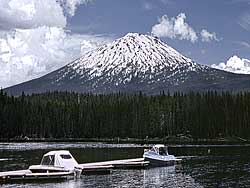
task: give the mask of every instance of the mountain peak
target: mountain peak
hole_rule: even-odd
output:
[[[172,71],[186,68],[191,71],[202,68],[190,59],[184,56],[166,44],[162,42],[157,38],[152,36],[136,33],[129,33],[121,38],[117,39],[111,43],[104,45],[93,51],[89,52],[77,60],[68,65],[68,68],[75,70],[76,73],[75,76],[84,74],[84,76],[87,71],[90,78],[101,76],[105,74],[109,76],[120,74],[123,77],[135,77],[139,75],[148,74],[153,74],[157,72],[161,72],[166,69]]]
[[[229,73],[211,68],[203,65],[197,64],[190,59],[184,56],[157,38],[152,36],[136,33],[129,33],[124,36],[85,54],[80,58],[60,69],[38,79],[15,86],[7,89],[11,93],[16,94],[24,91],[29,93],[59,90],[62,91],[66,90],[80,92],[105,93],[123,92],[130,93],[134,93],[140,91],[149,94],[158,94],[162,91],[188,91],[193,90],[198,91],[202,91],[214,89],[221,91],[226,89],[231,90],[235,89],[240,90],[245,90],[250,88],[249,83],[250,77]]]
[[[152,83],[169,82],[171,77],[175,77],[177,79],[172,79],[172,84],[178,85],[186,79],[186,73],[194,71],[201,71],[207,68],[206,67],[195,63],[190,59],[184,56],[172,48],[155,37],[137,33],[129,33],[124,36],[87,53],[75,61],[67,65],[64,69],[60,71],[60,75],[56,81],[60,85],[60,81],[67,77],[71,79],[79,78],[80,79],[84,79],[84,82],[91,80],[96,80],[93,87],[98,86],[101,82],[108,83],[112,83],[117,86],[122,84],[122,86],[135,80],[139,80]],[[174,75],[179,75],[178,78]],[[163,74],[163,77],[158,76]]]
[[[133,39],[137,42],[143,40],[141,41],[146,40],[158,42],[160,42],[159,38],[154,36],[140,33],[127,33],[127,34],[120,38],[120,40],[126,39],[124,40]]]
[[[130,32],[128,33],[123,37],[137,37],[143,35],[139,33],[134,33]]]

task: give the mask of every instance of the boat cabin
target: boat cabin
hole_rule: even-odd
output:
[[[41,165],[50,166],[60,167],[64,167],[65,170],[73,170],[78,164],[69,151],[64,150],[61,150],[57,151],[51,151],[45,154],[42,159],[41,164]]]
[[[77,162],[70,153],[69,151],[64,150],[60,150],[58,151],[51,151],[45,154],[42,159],[40,165],[33,165],[29,167],[29,171],[30,170],[33,172],[58,172],[69,171],[73,171],[77,168],[80,168]]]
[[[164,155],[164,156],[168,155],[168,151],[167,147],[161,144],[158,144],[154,146],[148,151],[154,152],[156,154],[160,155]]]

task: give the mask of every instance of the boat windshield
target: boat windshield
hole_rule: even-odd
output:
[[[167,148],[163,147],[160,147],[159,150],[159,155],[168,155]]]
[[[61,155],[59,156],[63,159],[69,159],[73,158],[69,155],[67,155],[63,154],[65,155]]]
[[[41,162],[41,165],[45,165],[50,166],[52,165],[53,167],[55,160],[55,156],[53,155],[46,155],[48,156],[44,156]]]

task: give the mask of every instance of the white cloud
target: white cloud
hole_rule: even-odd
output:
[[[0,27],[4,28],[4,30],[0,30],[0,87],[6,87],[36,78],[48,73],[68,63],[74,59],[79,57],[85,52],[94,49],[99,45],[105,43],[111,39],[103,36],[74,34],[64,29],[67,23],[67,19],[66,15],[73,16],[76,10],[76,6],[80,4],[89,2],[89,0],[5,0],[0,0]]]
[[[248,31],[250,31],[250,13],[248,12],[247,12],[242,15],[241,16],[239,19],[238,24],[244,29]]]
[[[26,28],[33,28],[41,26],[49,26],[66,27],[66,18],[63,13],[63,10],[59,3],[54,0],[0,0],[0,28],[6,29],[19,28],[25,29]]]
[[[203,42],[211,42],[212,40],[219,41],[219,39],[217,37],[215,32],[211,33],[206,30],[207,29],[202,29],[201,33],[200,31],[201,39]]]
[[[170,18],[166,15],[162,16],[159,20],[159,23],[153,26],[152,29],[151,33],[156,36],[159,37],[167,37],[173,39],[178,38],[176,39],[183,40],[189,40],[192,42],[196,42],[198,38],[196,33],[192,27],[187,23],[186,22],[186,16],[184,13],[180,13],[176,18],[174,17]]]
[[[77,6],[81,4],[86,4],[94,0],[0,0],[0,28],[4,29],[19,28],[24,29],[31,28],[35,28],[41,26],[48,26],[65,27],[67,23],[67,16],[74,16]]]
[[[239,45],[245,48],[250,48],[250,43],[249,43],[245,41],[235,41],[234,43]]]
[[[198,40],[198,36],[196,32],[186,21],[186,16],[184,13],[180,13],[177,17],[173,17],[169,18],[167,15],[163,15],[158,21],[159,23],[153,26],[151,32],[154,36],[161,37],[167,37],[172,39],[187,40],[188,40],[194,43]],[[217,37],[215,32],[210,32],[205,29],[201,29],[203,30],[200,33],[201,41],[204,42],[211,42],[212,40],[216,41],[220,41]]]
[[[63,66],[87,51],[94,49],[100,44],[108,41],[110,39],[100,36],[82,35],[70,34],[66,33],[62,28],[42,26],[34,29],[19,29],[7,34],[5,38],[0,38],[0,87],[5,87],[39,77]]]
[[[231,57],[230,57],[228,61],[225,63],[219,63],[218,65],[214,64],[210,66],[217,69],[219,69],[235,73],[246,74],[250,74],[250,60],[242,58],[240,58],[235,55]]]
[[[75,14],[75,10],[76,12],[77,6],[79,6],[81,4],[86,4],[93,1],[94,0],[57,0],[57,2],[59,2],[64,9],[66,13],[70,16],[74,16]]]

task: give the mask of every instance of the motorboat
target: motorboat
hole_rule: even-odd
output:
[[[24,170],[10,171],[4,172],[0,172],[0,184],[3,183],[7,182],[20,181],[45,180],[49,180],[53,179],[56,180],[63,179],[67,179],[76,177],[76,178],[80,177],[81,174],[83,169],[77,162],[70,153],[69,151],[64,150],[60,150],[58,151],[51,151],[45,154],[42,159],[40,165],[33,165],[28,168],[30,169]]]
[[[45,154],[42,159],[40,165],[33,165],[29,167],[29,170],[33,173],[70,173],[70,172],[78,174],[79,173],[81,173],[82,167],[81,167],[70,153],[69,151],[65,150],[59,150],[57,151],[51,151]]]
[[[0,185],[3,183],[7,183],[17,181],[27,181],[47,180],[51,181],[52,180],[57,180],[75,178],[79,178],[82,173],[82,175],[99,174],[109,174],[113,168],[142,168],[148,165],[149,163],[148,161],[144,161],[144,158],[128,159],[99,162],[78,164],[74,158],[69,151],[63,150],[56,151],[51,151],[43,155],[40,165],[31,165],[28,169],[23,170],[19,170],[0,172]]]
[[[158,145],[155,145],[150,149],[149,150],[147,149],[144,150],[143,159],[144,157],[145,161],[149,161],[150,163],[150,165],[157,166],[162,166],[173,165],[180,162],[182,160],[178,158],[177,158],[173,155],[168,154],[168,150],[167,147],[161,144],[156,144]]]

